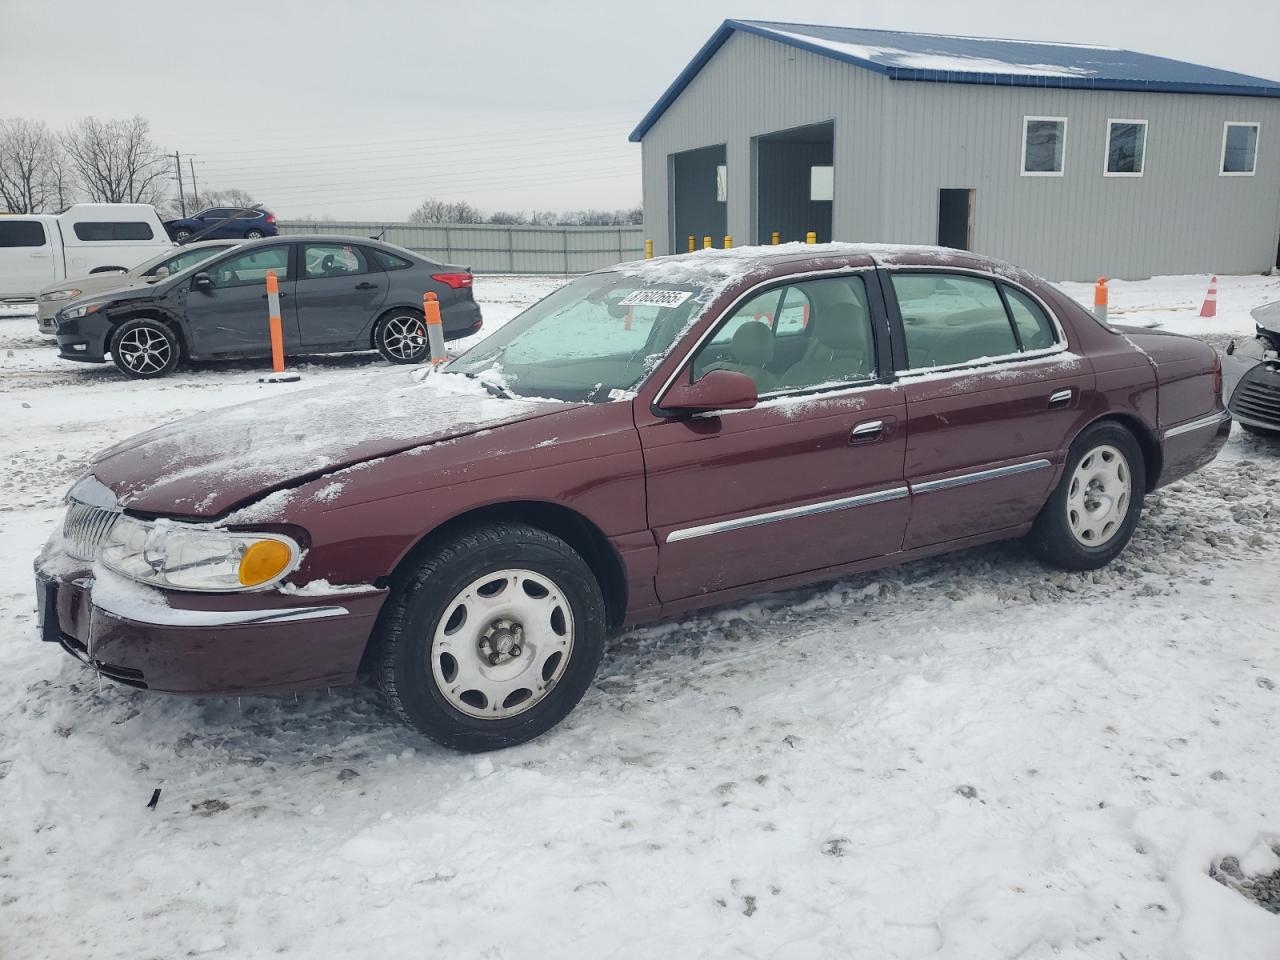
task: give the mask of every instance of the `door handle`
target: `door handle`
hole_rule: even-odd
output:
[[[850,434],[850,444],[873,442],[882,438],[884,434],[884,423],[881,419],[860,423],[853,428]]]
[[[288,292],[280,291],[278,294],[279,298],[283,299],[289,296]],[[263,293],[260,298],[263,299],[268,299],[269,294]]]
[[[355,286],[355,289],[360,290],[371,290],[377,288],[377,284],[365,281],[360,283]]]
[[[1048,399],[1048,406],[1051,408],[1061,408],[1069,405],[1074,392],[1070,389],[1064,389],[1054,392]]]

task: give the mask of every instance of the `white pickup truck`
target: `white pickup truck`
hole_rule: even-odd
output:
[[[83,203],[73,205],[59,215],[0,215],[0,302],[21,302],[33,300],[39,290],[58,280],[75,278],[110,270],[126,270],[174,246],[154,208],[146,204]]]

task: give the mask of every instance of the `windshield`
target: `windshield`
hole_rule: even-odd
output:
[[[449,372],[476,377],[495,388],[517,396],[544,397],[572,401],[602,402],[627,396],[661,360],[715,292],[715,287],[699,278],[682,275],[679,282],[666,282],[659,276],[608,272],[588,275],[568,284],[534,305],[444,368]]]

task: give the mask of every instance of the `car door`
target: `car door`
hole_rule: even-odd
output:
[[[39,220],[10,216],[0,217],[0,296],[16,296],[29,297],[58,278],[55,256],[45,224]]]
[[[371,345],[365,333],[387,296],[388,284],[385,273],[371,261],[363,247],[339,241],[301,242],[300,271],[297,283],[295,308],[300,338],[304,349],[332,349],[355,344],[367,348]]]
[[[207,274],[213,286],[203,290],[194,280],[186,296],[185,315],[188,336],[196,355],[238,354],[263,355],[270,353],[269,317],[265,280],[268,271],[274,271],[278,279],[286,353],[298,353],[299,343],[292,305],[295,284],[292,278],[291,243],[284,242],[227,255],[214,261],[196,275]]]
[[[895,356],[907,408],[905,475],[912,492],[912,512],[903,546],[907,550],[1005,531],[1031,522],[1049,495],[1057,468],[1093,399],[1094,376],[1086,360],[1068,353],[1064,333],[1047,307],[1031,291],[983,274],[903,269],[887,274],[887,300],[900,349]]]
[[[227,208],[214,208],[200,214],[198,218],[198,232],[200,232],[200,239],[219,239],[238,238],[238,233],[233,229],[234,224],[230,218],[234,210]]]
[[[756,408],[673,417],[637,406],[637,423],[645,458],[650,525],[659,545],[657,593],[666,602],[886,554],[899,550],[910,507],[903,475],[905,406],[901,393],[880,375],[889,366],[888,331],[873,271],[783,283],[752,296],[726,315],[672,379],[694,382],[711,369],[733,369],[753,377],[761,396]],[[802,327],[769,307],[793,302],[807,321]],[[802,344],[778,346],[779,330],[798,326]]]

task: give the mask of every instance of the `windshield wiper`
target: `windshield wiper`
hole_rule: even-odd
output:
[[[469,379],[478,381],[489,393],[498,398],[514,400],[519,399],[517,395],[511,391],[506,387],[488,380],[481,379],[480,375],[474,372],[447,370],[443,372],[456,373],[460,373]]]

